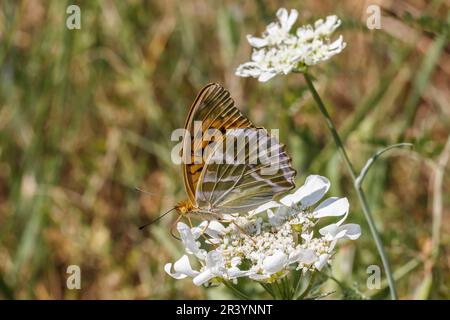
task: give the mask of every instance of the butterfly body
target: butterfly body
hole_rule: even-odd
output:
[[[175,207],[176,211],[182,216],[193,218],[197,218],[201,220],[223,220],[224,215],[219,212],[216,212],[211,206],[209,209],[196,207],[190,200],[185,200],[178,203]]]
[[[185,125],[186,135],[183,140],[183,159],[194,159],[196,150],[204,151],[209,147],[211,152],[200,162],[191,162],[182,164],[184,185],[189,199],[181,202],[174,207],[180,215],[199,218],[203,220],[220,220],[228,215],[245,213],[256,208],[262,204],[271,200],[276,196],[295,187],[294,179],[297,172],[292,168],[290,159],[283,146],[263,128],[258,128],[234,106],[234,102],[228,91],[218,84],[213,83],[206,86],[201,90],[190,109]],[[201,134],[213,131],[218,135],[210,141],[192,139],[196,136],[200,124]],[[217,162],[218,155],[224,155],[225,162]],[[224,148],[229,142],[233,143],[231,148],[223,152]],[[242,138],[243,143],[238,143],[238,138]]]

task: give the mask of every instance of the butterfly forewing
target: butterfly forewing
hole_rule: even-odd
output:
[[[191,107],[185,126],[190,135],[186,136],[183,142],[183,146],[189,143],[191,163],[183,164],[183,174],[185,187],[191,202],[199,211],[218,214],[237,213],[249,211],[270,200],[276,195],[294,188],[294,179],[296,172],[291,166],[291,160],[285,151],[283,146],[264,129],[258,129],[235,107],[228,91],[218,84],[208,84],[199,94]],[[220,138],[213,141],[205,141],[201,139],[192,139],[197,135],[195,121],[201,121],[201,135],[207,133],[209,129],[220,130]],[[198,163],[193,163],[199,150],[201,155],[208,154],[207,158]],[[245,143],[236,143],[241,137]]]
[[[194,152],[199,149],[201,155],[205,149],[210,143],[192,139],[196,133],[194,126],[195,121],[201,121],[202,127],[202,133],[206,133],[210,129],[216,129],[223,133],[228,129],[233,128],[242,128],[253,127],[253,124],[234,106],[234,102],[230,96],[229,92],[221,86],[217,84],[209,84],[202,89],[191,107],[186,121],[185,128],[191,135],[184,139],[189,139],[192,141],[184,141],[183,145],[190,142],[191,162],[183,165],[183,175],[185,188],[192,203],[195,203],[195,191],[201,173],[204,167],[205,162],[198,163],[194,163]]]

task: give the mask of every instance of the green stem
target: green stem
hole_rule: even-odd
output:
[[[381,150],[380,150],[373,156],[369,159],[361,170],[359,175],[356,179],[354,184],[358,187],[362,187],[362,183],[372,165],[373,165],[378,158],[386,152],[390,150],[395,148],[406,147],[413,147],[413,144],[409,143],[400,143],[392,145],[391,145]]]
[[[325,119],[327,125],[333,137],[334,141],[346,164],[347,168],[354,183],[354,186],[360,203],[366,220],[368,224],[373,238],[382,261],[389,285],[391,297],[393,300],[397,299],[397,295],[394,281],[387,256],[385,251],[377,229],[376,227],[364,193],[360,184],[357,183],[357,174],[348,156],[344,146],[341,140],[324,104],[316,90],[308,73],[304,72],[303,74],[309,89],[318,107]]]
[[[231,283],[228,281],[223,281],[224,285],[227,287],[236,294],[236,296],[240,298],[240,299],[247,300],[251,300],[251,298],[237,288]]]
[[[278,281],[274,281],[274,286],[276,287],[279,294],[279,299],[284,300],[284,294],[282,289]]]
[[[303,299],[308,293],[312,287],[314,283],[315,279],[316,273],[312,273],[308,283],[306,287],[302,292],[298,292],[299,288],[299,286],[297,286],[295,295],[293,299],[296,300]]]
[[[273,299],[276,299],[276,295],[273,290],[271,286],[269,285],[271,284],[266,284],[262,282],[259,282],[259,283],[266,291],[267,292],[268,292]]]
[[[282,279],[282,283],[284,288],[285,294],[285,299],[287,300],[291,300],[291,290],[289,282],[288,282],[286,277],[283,277]]]

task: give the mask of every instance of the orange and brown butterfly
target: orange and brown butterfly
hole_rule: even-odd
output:
[[[258,135],[258,142],[271,143],[270,150],[269,164],[265,162],[250,163],[246,161],[242,163],[217,163],[208,160],[213,158],[214,152],[210,152],[209,158],[199,163],[183,163],[182,167],[184,184],[188,199],[177,204],[174,209],[182,216],[195,217],[205,220],[221,219],[228,214],[239,214],[250,211],[271,200],[278,195],[294,188],[295,186],[294,180],[296,172],[291,165],[291,160],[285,150],[285,146],[280,144],[263,128],[256,128],[250,120],[244,116],[234,104],[229,92],[219,84],[213,83],[205,86],[197,96],[189,111],[185,125],[186,135],[183,141],[183,146],[190,146],[191,158],[194,158],[194,151],[200,148],[203,152],[216,141],[206,141],[191,139],[195,136],[194,125],[195,121],[201,121],[201,129],[204,134],[209,129],[217,129],[223,134],[219,146],[225,146],[227,141],[230,137],[227,133],[231,129],[246,129],[257,130],[263,133]],[[245,145],[233,150],[238,154],[248,149],[250,141],[246,141]],[[269,174],[262,172],[269,165],[275,167],[276,171]],[[215,146],[216,151],[220,148]]]

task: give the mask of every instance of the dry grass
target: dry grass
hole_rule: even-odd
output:
[[[350,221],[362,224],[363,238],[344,246],[337,256],[333,272],[337,278],[376,298],[387,298],[388,290],[366,291],[366,267],[371,264],[381,264],[342,163],[300,76],[281,77],[267,84],[234,76],[235,67],[248,59],[250,49],[245,40],[245,34],[259,32],[281,4],[275,1],[121,1],[117,0],[77,1],[82,11],[82,29],[71,31],[65,28],[67,1],[10,1],[0,3],[0,298],[56,298],[228,298],[230,293],[221,289],[202,290],[188,280],[174,281],[163,272],[163,264],[179,256],[182,246],[168,234],[172,218],[165,219],[144,234],[136,228],[185,197],[179,168],[170,162],[170,131],[182,126],[188,108],[198,89],[208,82],[217,81],[229,88],[240,107],[257,123],[269,128],[281,128],[281,140],[287,144],[301,181],[310,173],[324,173],[333,183],[333,195],[347,195],[352,201]],[[448,6],[445,1],[377,1],[383,9],[382,29],[371,31],[365,27],[365,11],[369,1],[282,1],[282,6],[299,9],[301,22],[336,13],[345,21],[340,30],[348,45],[341,55],[313,70],[320,90],[346,142],[351,158],[360,168],[371,154],[380,147],[400,141],[414,142],[414,150],[397,152],[377,163],[365,182],[365,188],[398,280],[400,298],[450,298],[450,237],[450,179],[446,165],[449,149],[444,147],[450,136],[450,60]],[[82,268],[82,291],[66,290],[66,266],[77,263]],[[133,190],[136,186],[155,194],[151,196]],[[261,297],[259,289],[250,287],[255,297]]]

